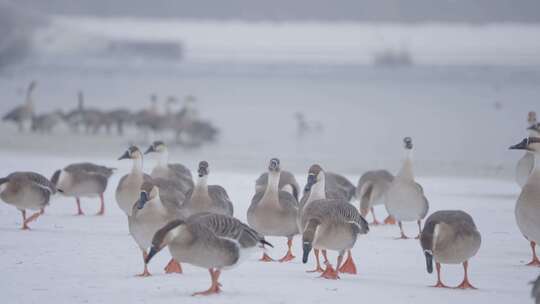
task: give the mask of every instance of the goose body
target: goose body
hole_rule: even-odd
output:
[[[326,182],[327,196],[330,198],[344,198],[348,202],[354,198],[356,194],[356,188],[347,178],[342,175],[336,173],[330,172],[325,172],[326,178]]]
[[[421,225],[421,221],[427,214],[429,207],[428,201],[424,194],[423,189],[415,180],[412,168],[412,161],[410,157],[410,150],[412,150],[412,140],[408,137],[404,139],[407,155],[400,170],[392,182],[389,189],[387,190],[385,206],[389,214],[398,221],[401,232],[401,238],[407,238],[403,231],[402,222],[413,221],[417,221],[420,231]]]
[[[101,209],[99,214],[104,214],[104,207],[103,194],[107,187],[108,181],[114,170],[115,169],[90,163],[77,163],[66,166],[63,170],[57,170],[53,175],[51,181],[56,187],[59,192],[66,196],[75,197],[77,201],[79,212],[80,215],[82,212],[79,199],[82,197],[94,197],[99,196],[101,200]]]
[[[133,204],[139,199],[140,189],[144,181],[148,181],[151,177],[143,172],[142,166],[143,166],[142,154],[138,148],[132,145],[119,159],[133,159],[133,166],[131,172],[121,178],[115,192],[116,201],[121,210],[127,215],[131,215]]]
[[[23,220],[23,225],[22,229],[29,229],[28,223],[36,219],[41,213],[39,212],[26,219],[26,209],[35,210],[41,210],[49,204],[50,196],[57,192],[55,187],[46,177],[34,172],[13,172],[6,177],[0,179],[0,198],[6,203],[15,207],[22,212]]]
[[[185,193],[190,190],[194,187],[193,179],[191,171],[185,166],[181,164],[169,164],[168,162],[169,154],[168,149],[165,144],[161,141],[155,141],[147,150],[144,154],[153,153],[157,153],[159,157],[156,165],[153,169],[151,173],[151,177],[156,178],[163,178],[177,181],[180,185],[182,189]]]
[[[160,250],[168,245],[170,253],[177,260],[208,269],[212,278],[212,285],[207,291],[195,294],[207,294],[220,293],[220,285],[218,281],[221,270],[237,266],[242,260],[242,255],[252,249],[259,244],[264,245],[270,245],[256,231],[240,221],[227,215],[207,213],[202,213],[191,216],[186,220],[175,220],[167,224],[154,235],[152,247],[147,262]]]
[[[459,210],[447,210],[443,211],[438,211],[429,216],[426,221],[420,237],[420,241],[426,257],[427,269],[431,274],[432,268],[432,259],[436,262],[437,266],[438,278],[437,286],[444,286],[440,278],[440,264],[464,264],[465,274],[465,278],[460,287],[465,288],[475,288],[468,282],[467,273],[468,260],[477,254],[481,244],[481,236],[475,225],[473,218],[468,214]]]
[[[216,185],[207,185],[207,180],[209,172],[208,165],[206,161],[199,162],[199,178],[195,187],[186,193],[186,200],[184,206],[184,211],[187,217],[188,217],[194,214],[206,212],[221,214],[232,216],[234,212],[233,205],[226,191],[222,186]]]
[[[375,216],[374,207],[378,205],[385,205],[386,194],[394,179],[394,176],[389,172],[385,170],[373,170],[365,173],[360,177],[356,191],[356,196],[360,202],[360,212],[365,217],[370,210],[372,212],[373,220],[373,224],[379,224]],[[386,218],[385,223],[391,222],[391,218]]]
[[[289,249],[286,255],[280,261],[288,261],[294,258],[291,251],[292,239],[298,232],[298,227],[297,223],[298,215],[298,202],[293,194],[279,189],[280,174],[279,159],[271,159],[269,167],[268,183],[265,190],[256,192],[247,211],[247,220],[249,225],[264,236],[283,236],[288,238],[288,243]],[[262,260],[267,261],[271,260],[265,253]]]

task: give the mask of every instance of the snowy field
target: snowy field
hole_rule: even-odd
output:
[[[60,303],[315,303],[363,301],[384,303],[529,303],[530,282],[538,275],[538,269],[524,266],[530,257],[529,245],[520,234],[514,220],[513,209],[519,190],[513,182],[484,179],[442,178],[419,178],[430,201],[430,212],[443,209],[463,209],[473,216],[482,235],[482,246],[478,254],[470,262],[470,280],[480,290],[470,291],[433,289],[428,286],[436,281],[435,274],[429,275],[425,270],[425,260],[417,240],[395,240],[399,229],[393,226],[373,227],[369,234],[360,238],[353,251],[359,272],[356,276],[342,275],[340,281],[329,281],[305,272],[313,267],[312,260],[305,266],[301,262],[300,238],[296,237],[294,243],[295,260],[286,264],[257,262],[258,256],[253,256],[237,268],[224,272],[221,280],[225,291],[220,295],[207,298],[191,298],[190,293],[208,288],[209,278],[206,270],[184,265],[184,275],[165,275],[162,269],[169,257],[165,250],[150,264],[151,278],[133,277],[142,271],[140,252],[128,233],[127,220],[114,201],[114,190],[120,176],[129,171],[130,162],[96,158],[91,160],[119,168],[110,181],[106,196],[107,214],[103,217],[93,216],[98,208],[98,201],[85,199],[82,204],[87,216],[73,216],[77,209],[73,200],[55,196],[45,215],[32,224],[32,231],[19,231],[21,223],[20,214],[15,208],[0,203],[0,268],[2,272],[0,283],[3,303],[43,303],[44,299]],[[209,182],[224,185],[235,205],[235,215],[244,221],[257,174],[226,172],[214,167]],[[13,153],[2,153],[1,176],[15,170],[35,170],[49,177],[55,169],[80,159],[66,158],[21,156]],[[450,285],[456,285],[462,280],[462,267],[443,265],[443,281]],[[276,248],[270,250],[270,256],[279,257],[285,253],[285,239],[270,238]],[[416,235],[416,226],[410,222],[404,227],[409,235]],[[303,183],[306,175],[298,172],[297,178]],[[381,219],[385,210],[378,209],[378,214]],[[356,182],[359,177],[350,175],[350,179]],[[149,160],[146,164],[147,169],[154,164]],[[173,160],[180,160],[179,155],[173,155]]]

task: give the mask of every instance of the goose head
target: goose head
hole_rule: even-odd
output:
[[[153,200],[159,197],[159,188],[153,182],[149,181],[145,181],[141,186],[139,199],[136,203],[139,210],[143,209],[148,202]]]
[[[413,145],[412,138],[410,137],[405,137],[404,139],[403,137],[404,148],[407,150],[411,150],[413,149]]]
[[[118,160],[129,159],[142,159],[143,155],[137,146],[130,146],[124,153],[124,154],[119,157]]]
[[[280,162],[278,158],[272,158],[269,163],[269,165],[268,169],[270,173],[275,172],[279,172],[280,170]]]
[[[509,149],[516,150],[526,150],[531,152],[540,153],[540,137],[527,137],[517,144],[511,146]]]
[[[202,161],[199,163],[198,170],[198,174],[199,178],[204,178],[208,176],[209,172],[209,165],[207,161]]]
[[[323,172],[323,170],[321,166],[317,164],[314,164],[309,168],[307,182],[305,187],[304,190],[306,192],[310,191],[313,185],[321,180],[321,174],[319,173]]]
[[[178,219],[170,222],[156,232],[152,240],[152,245],[150,251],[145,259],[145,263],[148,264],[153,257],[160,251],[168,245],[185,230],[186,223],[183,219]]]
[[[163,141],[154,141],[144,153],[145,155],[153,152],[156,153],[163,153],[167,151],[167,147]]]

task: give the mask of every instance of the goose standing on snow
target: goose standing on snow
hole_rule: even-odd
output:
[[[474,221],[470,215],[460,210],[451,210],[447,211],[437,211],[428,217],[420,237],[420,242],[426,258],[426,265],[428,273],[432,273],[433,269],[433,259],[436,263],[437,277],[437,283],[433,287],[446,287],[441,280],[441,264],[463,264],[464,272],[464,278],[462,282],[457,288],[465,289],[469,288],[476,289],[468,280],[468,261],[471,257],[475,256],[481,245],[481,236],[475,225]]]
[[[264,190],[256,192],[247,211],[247,220],[250,226],[260,233],[265,236],[282,236],[287,237],[288,250],[285,256],[278,261],[282,262],[290,261],[295,258],[292,252],[292,242],[294,235],[298,234],[298,227],[297,223],[298,211],[298,202],[292,194],[279,188],[280,180],[280,162],[276,157],[270,160],[267,185]],[[265,252],[260,261],[273,261]]]
[[[412,161],[411,157],[413,146],[412,140],[409,136],[403,139],[406,153],[406,157],[404,161],[401,169],[395,177],[387,193],[386,208],[388,213],[398,222],[402,239],[407,239],[402,226],[402,222],[407,221],[416,221],[418,225],[419,235],[421,230],[421,221],[427,214],[429,207],[428,201],[424,195],[422,187],[415,181],[412,168]]]
[[[385,196],[392,183],[394,176],[389,172],[385,170],[376,170],[372,171],[369,171],[363,174],[359,180],[356,190],[356,196],[360,202],[360,213],[364,218],[371,211],[373,219],[372,225],[379,225],[380,223],[375,216],[374,207],[377,205],[384,205],[386,197]],[[389,215],[384,221],[385,224],[395,224],[395,220]]]
[[[536,266],[540,266],[540,261],[536,254],[536,245],[540,240],[540,154],[540,137],[529,137],[524,139],[519,143],[510,147],[510,149],[525,150],[530,151],[534,153],[535,163],[534,169],[528,178],[527,182],[523,187],[516,204],[515,209],[515,215],[517,224],[522,234],[530,243],[532,251],[532,261],[527,265]]]
[[[133,166],[131,172],[121,178],[117,187],[115,195],[117,203],[121,210],[123,210],[126,215],[130,216],[132,212],[134,202],[138,200],[140,196],[140,190],[141,186],[145,180],[149,180],[151,177],[143,172],[143,155],[139,149],[135,146],[131,146],[118,160],[127,159],[133,159]]]
[[[150,147],[146,150],[145,154],[153,153],[157,153],[159,156],[158,161],[151,173],[152,178],[162,178],[175,180],[179,182],[185,194],[189,190],[193,188],[194,185],[191,171],[188,168],[181,164],[169,164],[169,152],[167,147],[163,141],[154,141]]]
[[[34,104],[32,98],[32,93],[36,86],[36,82],[32,81],[29,85],[26,92],[26,99],[24,104],[16,107],[6,114],[1,118],[5,121],[12,121],[17,124],[19,131],[23,131],[26,124],[30,128],[34,114]]]
[[[356,269],[350,251],[354,247],[358,234],[366,234],[369,230],[368,224],[355,207],[338,199],[325,199],[313,201],[304,209],[302,217],[306,224],[302,231],[303,251],[303,263],[307,263],[309,254],[312,248],[323,250],[334,250],[338,252],[337,264],[335,270],[329,262],[326,263],[326,268],[321,277],[329,279],[339,279],[338,270],[342,267]],[[345,251],[349,251],[349,256],[343,266],[342,263]]]
[[[207,183],[209,172],[209,167],[208,162],[204,161],[199,162],[198,174],[198,178],[196,186],[186,194],[186,199],[183,207],[186,218],[194,214],[206,212],[221,214],[232,216],[234,211],[233,205],[225,189],[218,185],[208,185]]]
[[[206,291],[194,293],[193,295],[207,295],[221,293],[219,278],[222,270],[234,267],[243,261],[242,257],[259,244],[273,246],[265,241],[264,237],[251,228],[235,218],[226,215],[203,213],[192,216],[186,220],[181,219],[170,222],[156,233],[152,242],[152,247],[146,260],[147,264],[157,252],[168,246],[171,254],[177,260],[197,266],[208,269],[212,282],[210,288]]]
[[[279,184],[278,186],[280,190],[288,192],[294,196],[298,201],[300,192],[300,187],[295,177],[290,171],[282,170],[280,174]],[[257,179],[255,183],[255,193],[263,191],[267,188],[268,182],[268,177],[270,173],[266,172],[262,174]]]
[[[157,231],[169,222],[176,219],[184,218],[182,212],[181,207],[185,197],[183,193],[173,181],[160,178],[153,179],[149,178],[144,181],[140,188],[140,194],[139,199],[132,204],[132,212],[128,219],[128,225],[130,233],[142,251],[143,261],[147,258],[148,254],[147,250],[151,247],[152,238]],[[182,273],[182,269],[179,263],[172,259],[165,268],[166,273]],[[151,276],[146,263],[144,263],[144,271],[139,276],[144,277]]]
[[[299,231],[303,231],[307,223],[308,217],[304,216],[304,212],[311,203],[321,200],[330,201],[329,199],[335,199],[344,203],[344,204],[348,204],[348,196],[344,193],[340,191],[335,191],[335,184],[331,185],[327,185],[327,175],[320,165],[314,164],[309,168],[307,182],[304,190],[304,194],[299,205],[299,222],[298,220]],[[342,267],[337,270],[344,273],[356,274],[356,268],[352,259],[352,254],[350,250],[348,252],[348,258]],[[316,269],[307,272],[324,272],[320,264],[319,253],[319,249],[315,248],[314,253],[316,261]],[[325,248],[322,251],[325,262],[326,265],[328,261]],[[331,197],[330,193],[338,196],[336,197]],[[340,192],[342,196],[339,196]]]
[[[529,151],[525,151],[524,155],[521,157],[516,166],[516,181],[521,188],[526,184],[528,178],[532,171],[534,167],[534,153]],[[536,112],[529,112],[527,121],[529,126],[528,128],[529,132],[529,136],[536,137],[540,136],[540,127],[537,123]]]
[[[37,219],[43,212],[37,212],[27,218],[26,213],[26,209],[35,210],[43,210],[43,208],[49,204],[50,196],[56,192],[54,185],[46,178],[38,173],[30,172],[14,172],[4,178],[0,178],[0,198],[6,203],[14,206],[21,211],[23,219],[22,229],[26,230],[30,229],[27,224]]]
[[[100,205],[100,209],[97,215],[103,215],[105,212],[104,193],[107,187],[108,180],[113,173],[114,169],[90,163],[76,163],[67,166],[61,170],[57,170],[52,176],[51,181],[59,192],[66,196],[75,197],[77,205],[78,211],[77,215],[84,215],[80,203],[80,197],[92,197],[99,196],[101,204]]]

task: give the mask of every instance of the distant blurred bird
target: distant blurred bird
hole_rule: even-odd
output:
[[[8,204],[12,205],[21,211],[23,219],[22,229],[25,230],[30,229],[27,224],[37,219],[43,212],[39,211],[27,218],[26,213],[26,209],[37,210],[43,210],[43,208],[49,204],[50,196],[56,192],[55,186],[45,177],[37,173],[31,172],[14,172],[3,178],[0,178],[0,198]]]
[[[92,197],[99,196],[101,204],[100,209],[97,215],[103,215],[105,212],[105,204],[103,195],[107,187],[108,181],[110,177],[113,173],[115,169],[86,162],[84,163],[77,163],[68,165],[64,169],[56,171],[52,176],[51,181],[56,187],[59,192],[66,196],[75,197],[77,205],[78,211],[77,215],[84,215],[80,203],[80,197]]]
[[[57,125],[63,121],[65,115],[59,110],[54,112],[50,113],[35,115],[32,120],[32,130],[36,132],[45,133],[51,133]]]
[[[297,111],[294,115],[297,125],[297,135],[300,139],[311,133],[321,133],[324,129],[323,125],[321,122],[315,121],[307,121],[303,113]]]
[[[21,105],[16,107],[6,114],[1,118],[5,121],[12,121],[17,124],[19,132],[23,132],[26,124],[30,128],[34,114],[34,103],[32,99],[32,94],[35,88],[37,83],[33,80],[29,85],[26,92],[26,96],[25,103]]]

